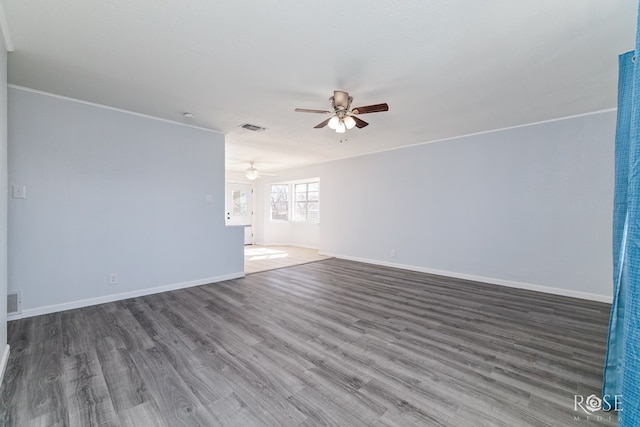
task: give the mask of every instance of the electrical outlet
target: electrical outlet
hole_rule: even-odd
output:
[[[118,284],[119,278],[119,277],[118,273],[111,273],[109,276],[109,285],[114,285]]]
[[[397,254],[396,251],[396,249],[392,249],[391,252],[391,257],[394,257],[395,258]]]

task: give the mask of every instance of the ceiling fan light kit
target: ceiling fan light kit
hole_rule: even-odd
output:
[[[351,129],[355,127],[362,128],[369,124],[355,115],[377,112],[388,111],[388,104],[384,103],[358,107],[351,109],[351,103],[353,99],[346,91],[334,91],[334,95],[329,100],[334,111],[326,110],[321,110],[297,108],[294,110],[297,112],[332,114],[333,116],[318,124],[313,128],[322,128],[326,126],[338,133],[345,133],[347,129]]]
[[[250,167],[246,169],[246,178],[251,181],[253,181],[259,178],[260,174],[258,170],[254,167],[254,162],[250,162]]]
[[[259,173],[255,168],[251,167],[246,170],[246,178],[249,180],[253,181],[259,178]]]
[[[262,173],[258,171],[259,170],[254,167],[254,162],[250,162],[250,167],[246,169],[245,174],[246,178],[251,181],[254,181],[262,176],[276,176],[276,174],[270,173]]]
[[[328,125],[330,129],[336,130],[340,120],[337,116],[334,116],[329,120]]]
[[[356,122],[354,118],[350,116],[348,116],[343,119],[343,122],[347,129],[351,129],[356,126]]]

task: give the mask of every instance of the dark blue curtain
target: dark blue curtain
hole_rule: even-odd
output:
[[[603,396],[621,396],[622,409],[619,413],[619,427],[640,427],[640,343],[640,146],[640,62],[638,54],[640,43],[640,38],[636,36],[636,50],[619,56],[619,65],[618,116],[617,120],[615,158],[615,183],[613,225],[613,302],[611,312],[608,343],[603,382]]]

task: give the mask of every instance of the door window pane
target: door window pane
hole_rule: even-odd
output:
[[[248,216],[248,203],[249,205],[248,193],[246,190],[234,189],[232,191],[232,214],[235,216]]]

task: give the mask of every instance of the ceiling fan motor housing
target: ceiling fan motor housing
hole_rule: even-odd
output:
[[[349,111],[351,103],[353,99],[347,92],[343,91],[334,91],[334,95],[330,99],[332,107],[336,113],[340,111]]]

